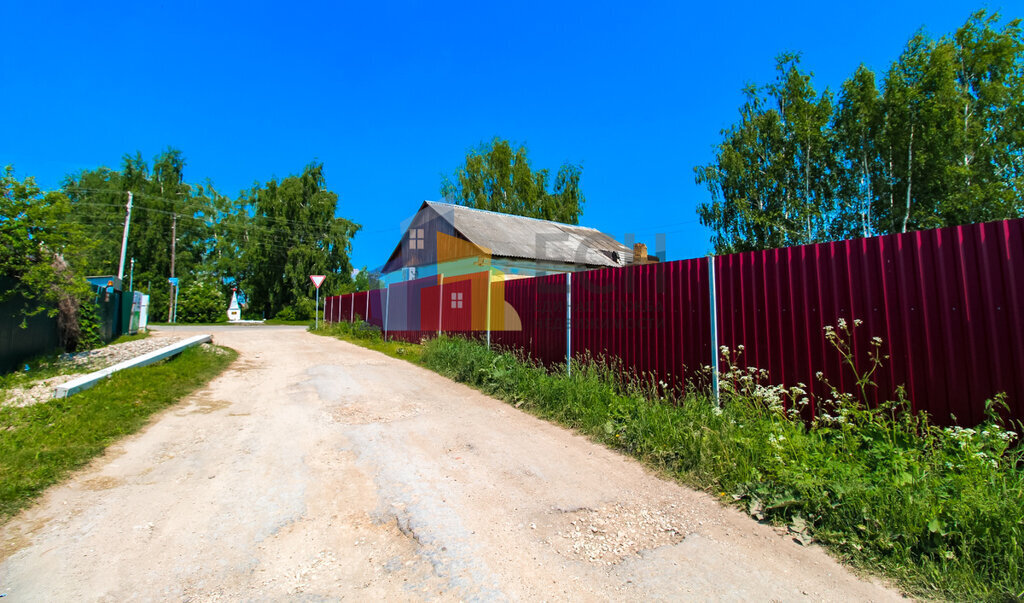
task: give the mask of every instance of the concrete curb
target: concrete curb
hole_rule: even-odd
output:
[[[121,370],[144,366],[181,353],[185,349],[203,343],[212,342],[211,334],[204,335],[197,335],[189,338],[131,359],[77,378],[57,386],[54,391],[54,398],[65,398],[91,387],[101,380]]]

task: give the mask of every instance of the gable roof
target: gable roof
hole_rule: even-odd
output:
[[[632,250],[606,234],[593,228],[495,212],[435,201],[425,201],[420,210],[430,207],[471,243],[490,251],[491,256],[530,259],[605,267],[616,267],[624,265],[632,259]]]

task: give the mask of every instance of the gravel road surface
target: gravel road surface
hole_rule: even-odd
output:
[[[9,601],[242,600],[865,600],[899,599],[898,593],[853,575],[815,546],[804,547],[706,496],[659,478],[632,460],[428,371],[340,341],[308,334],[302,327],[207,327],[217,343],[238,349],[240,358],[208,387],[161,414],[143,432],[126,439],[0,529],[0,591]],[[187,336],[187,329],[163,329],[159,336]]]

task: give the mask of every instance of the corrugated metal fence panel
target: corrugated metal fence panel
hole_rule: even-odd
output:
[[[339,296],[338,302],[335,308],[335,320],[339,322],[349,322],[349,309],[351,306],[350,298],[351,294],[344,294]]]
[[[420,317],[419,322],[421,331],[437,333],[438,327],[440,304],[440,297],[442,294],[443,285],[436,285],[427,287],[420,290]]]
[[[472,283],[469,279],[456,281],[448,279],[439,284],[426,287],[420,289],[420,327],[422,331],[436,334],[439,329],[439,319],[443,327],[444,332],[467,332],[472,330]]]
[[[339,321],[351,322],[352,313],[354,304],[353,301],[353,293],[342,295],[342,302],[339,307],[338,311],[339,315]]]
[[[676,386],[682,386],[685,380],[710,362],[710,304],[708,292],[707,260],[702,259],[689,260],[574,273],[572,278],[573,356],[618,357],[625,368],[641,373],[647,373]]]
[[[387,328],[389,335],[393,332],[408,331],[420,331],[421,297],[421,290],[438,284],[436,275],[415,280],[397,283],[390,285],[390,292],[388,300],[387,317]]]
[[[331,310],[336,299],[336,296],[327,296],[324,301],[324,305],[322,311],[322,317],[325,323],[329,323],[333,322]]]
[[[355,323],[359,323],[367,319],[369,292],[367,291],[352,293],[353,305],[352,309]]]
[[[493,344],[523,350],[531,357],[550,366],[565,365],[566,349],[566,276],[561,274],[506,281],[492,284],[492,297],[503,296],[503,311],[498,321],[493,315],[491,339]]]
[[[385,290],[379,289],[375,289],[368,292],[369,304],[369,317],[367,321],[369,324],[374,325],[382,329],[384,322],[384,299],[386,295]]]
[[[999,392],[1007,392],[1012,417],[1024,418],[1024,280],[1012,268],[1024,265],[1024,221],[1016,220],[717,257],[715,261],[718,287],[719,341],[730,349],[745,346],[739,365],[768,369],[771,383],[807,384],[820,401],[828,398],[828,388],[814,376],[819,371],[842,391],[856,392],[855,376],[824,336],[824,326],[860,319],[864,324],[854,329],[853,354],[862,373],[870,368],[867,358],[873,336],[882,338],[881,353],[888,356],[872,378],[879,386],[869,392],[870,400],[889,399],[897,386],[904,385],[915,410],[927,410],[938,422],[975,424],[984,418],[984,401]]]

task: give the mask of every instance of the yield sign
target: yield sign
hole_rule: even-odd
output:
[[[310,275],[310,278],[317,289],[321,286],[326,277],[325,275]]]

